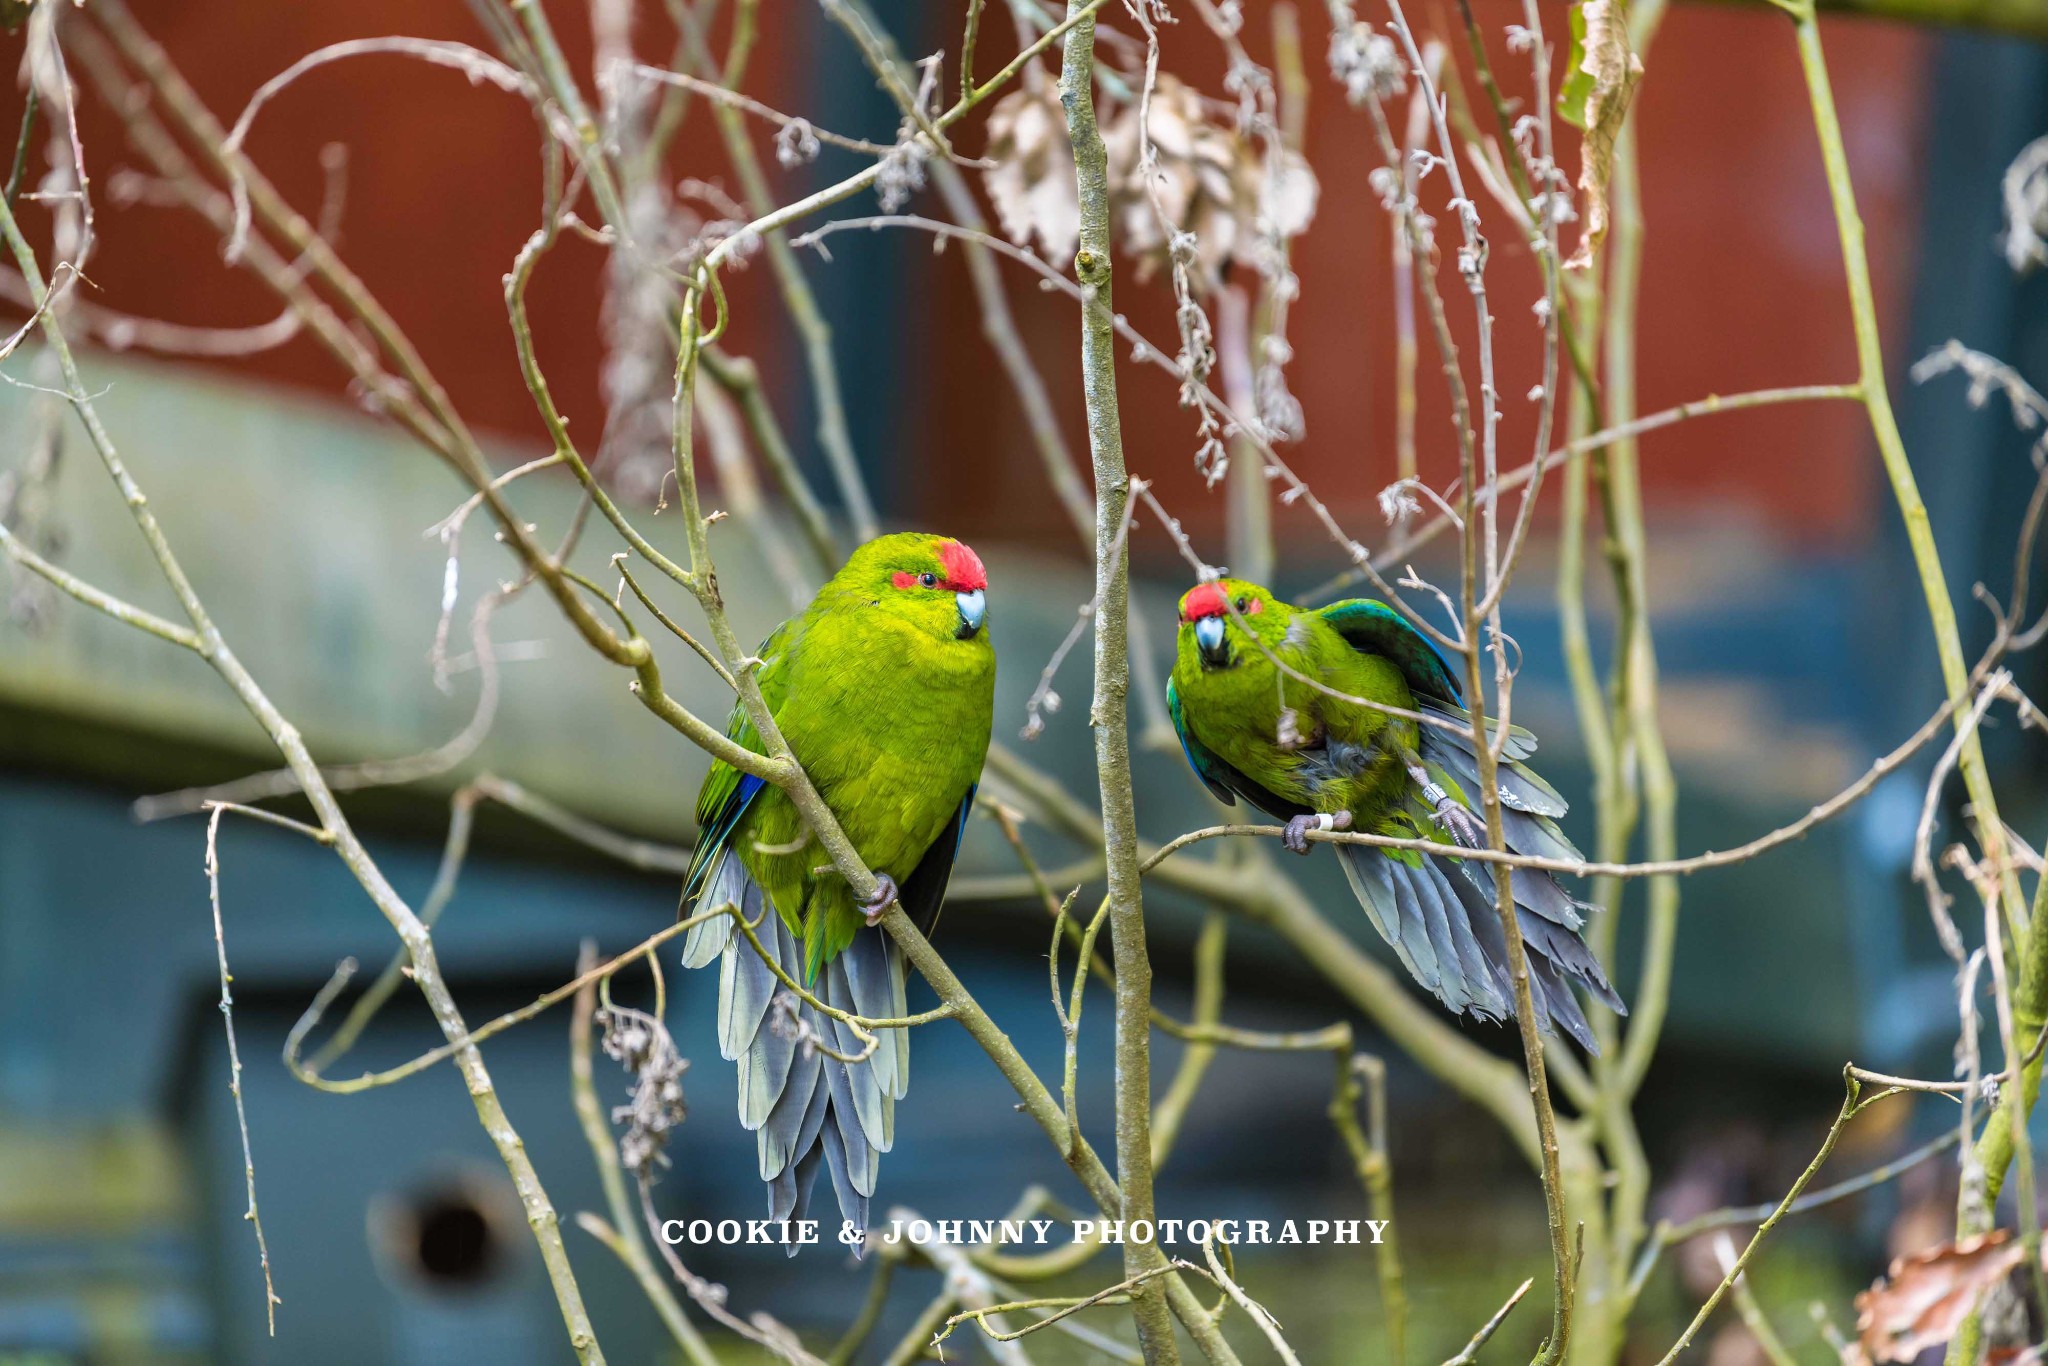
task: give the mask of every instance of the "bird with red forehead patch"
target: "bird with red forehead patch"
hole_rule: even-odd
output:
[[[1347,829],[1474,850],[1488,843],[1480,816],[1479,752],[1457,680],[1425,636],[1391,606],[1359,598],[1311,610],[1288,604],[1258,585],[1221,578],[1192,588],[1180,601],[1176,660],[1167,688],[1168,710],[1191,765],[1218,799],[1231,805],[1241,798],[1285,823],[1283,841],[1299,855],[1312,852],[1311,836]],[[1491,867],[1453,852],[1423,854],[1339,841],[1332,847],[1361,906],[1411,975],[1453,1011],[1499,1020],[1513,1014],[1515,998]],[[1540,1029],[1564,1033],[1597,1052],[1578,992],[1620,1013],[1625,1008],[1582,938],[1591,909],[1548,872],[1518,869],[1510,880]],[[1567,808],[1555,790],[1521,762],[1535,747],[1533,735],[1511,726],[1496,771],[1504,839],[1509,851],[1571,861],[1581,858],[1556,824]]]
[[[1271,595],[1258,586],[1232,579],[1221,579],[1196,585],[1183,596],[1180,605],[1180,622],[1192,636],[1203,659],[1218,668],[1235,657],[1236,649],[1227,638],[1235,634],[1239,646],[1248,644],[1252,636],[1259,633],[1259,624],[1251,620],[1264,614]],[[1233,607],[1237,622],[1232,623]]]
[[[828,1169],[843,1216],[865,1229],[881,1155],[893,1144],[894,1102],[907,1092],[908,1033],[882,1029],[872,1050],[843,1023],[802,1002],[795,1008],[805,1027],[842,1057],[798,1044],[801,1031],[776,1027],[771,1001],[784,994],[776,969],[834,1007],[873,1019],[907,1015],[903,953],[879,921],[896,904],[927,936],[933,932],[986,754],[992,723],[995,662],[987,625],[987,575],[980,557],[961,541],[920,532],[883,536],[858,548],[801,615],[781,625],[759,649],[758,685],[777,726],[881,889],[872,899],[857,900],[782,789],[715,762],[698,797],[699,838],[682,899],[685,915],[732,906],[755,926],[760,948],[721,914],[694,926],[683,941],[686,967],[721,963],[718,1015],[721,1053],[738,1064],[740,1122],[755,1133],[773,1220],[802,1219],[820,1166]],[[726,735],[756,753],[765,748],[744,707],[735,706]]]

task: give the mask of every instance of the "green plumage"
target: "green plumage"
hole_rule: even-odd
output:
[[[1222,586],[1247,604],[1225,627],[1233,667],[1204,668],[1192,631],[1182,630],[1169,689],[1170,703],[1199,773],[1202,750],[1292,807],[1286,814],[1350,811],[1358,828],[1378,829],[1384,819],[1401,815],[1407,782],[1397,752],[1417,745],[1417,723],[1366,707],[1342,703],[1274,664],[1251,640],[1252,633],[1297,673],[1331,690],[1411,711],[1417,704],[1401,669],[1382,655],[1360,653],[1319,614],[1297,610],[1253,586],[1227,581]],[[1333,771],[1327,761],[1332,744],[1359,749],[1364,762],[1356,771]]]
[[[909,1037],[906,1028],[880,1028],[868,1047],[847,1024],[786,990],[788,977],[833,1009],[878,1021],[907,1015],[905,958],[889,934],[864,924],[864,911],[785,793],[724,763],[714,763],[698,799],[700,836],[682,899],[685,913],[734,906],[755,934],[740,935],[731,916],[710,916],[687,932],[680,957],[687,968],[719,964],[717,1023],[721,1054],[737,1064],[740,1122],[755,1134],[771,1220],[803,1219],[819,1169],[828,1169],[842,1214],[865,1229],[882,1154],[893,1145],[894,1102],[908,1091]],[[989,741],[995,664],[984,623],[985,571],[971,549],[942,537],[906,534],[881,537],[859,548],[801,615],[777,629],[761,647],[757,678],[768,712],[863,861],[927,934],[936,920]],[[726,733],[756,753],[765,748],[745,709],[736,705]],[[827,1042],[837,1054],[799,1044],[800,1037]]]
[[[801,615],[781,625],[760,648],[759,687],[779,729],[869,868],[907,888],[926,854],[946,835],[943,859],[950,866],[956,824],[983,765],[992,725],[995,660],[986,630],[960,640],[954,594],[944,587],[897,587],[896,574],[945,576],[934,536],[906,533],[879,538],[859,548]],[[744,776],[721,761],[713,765],[700,792],[696,819],[707,836],[696,852],[688,883],[692,894],[700,888],[713,855],[729,845],[803,947],[806,982],[845,948],[864,921],[848,886],[806,831],[795,805],[777,788],[763,787],[735,812]],[[761,753],[761,736],[736,702],[726,733],[743,746]],[[933,918],[937,907],[909,906],[913,918]]]
[[[1240,797],[1290,823],[1290,846],[1309,851],[1301,833],[1313,817],[1334,818],[1352,830],[1472,846],[1480,843],[1478,759],[1457,683],[1430,643],[1390,607],[1355,599],[1312,611],[1294,607],[1255,585],[1224,579],[1185,595],[1168,708],[1191,765],[1219,799],[1232,804]],[[1337,853],[1360,904],[1412,974],[1451,1009],[1500,1020],[1512,1013],[1513,996],[1491,869],[1475,860],[1339,843]],[[1580,936],[1588,910],[1547,873],[1523,870],[1510,878],[1540,1016],[1592,1049],[1593,1037],[1571,988],[1574,983],[1617,1011],[1623,1006]],[[1514,852],[1564,859],[1579,857],[1556,823],[1566,804],[1520,760],[1535,749],[1533,736],[1511,727],[1498,771],[1506,846]]]

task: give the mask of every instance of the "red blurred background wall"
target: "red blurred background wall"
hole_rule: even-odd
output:
[[[1639,110],[1648,234],[1641,309],[1640,410],[1772,384],[1848,381],[1854,370],[1835,232],[1790,35],[1781,16],[1763,7],[1675,7],[1650,54]],[[514,97],[403,58],[375,55],[312,71],[265,110],[248,147],[309,216],[322,200],[322,147],[348,148],[340,249],[402,323],[475,426],[539,439],[505,325],[500,278],[538,218],[535,120]],[[1387,222],[1365,180],[1375,160],[1367,124],[1320,69],[1327,19],[1311,4],[1302,13],[1312,76],[1307,148],[1323,182],[1319,212],[1294,257],[1305,291],[1293,314],[1291,384],[1307,409],[1307,436],[1287,457],[1362,532],[1376,525],[1372,495],[1393,478],[1393,354]],[[918,462],[885,516],[939,522],[966,535],[1038,535],[1060,547],[1072,541],[1045,486],[1021,419],[981,335],[958,251],[919,271],[901,314],[917,337],[918,368],[892,402],[891,451],[870,454]],[[1873,517],[1874,474],[1854,408],[1810,403],[1687,423],[1648,441],[1646,480],[1655,510],[1667,514],[1704,503],[1754,517],[1803,544],[1860,538]],[[1900,322],[1913,257],[1927,40],[1905,28],[1849,20],[1824,25],[1883,314]],[[324,43],[386,32],[483,42],[461,0],[366,0],[288,4],[216,0],[141,9],[140,14],[225,122],[266,78]],[[102,240],[89,272],[101,302],[130,313],[197,324],[248,325],[272,317],[276,306],[254,279],[223,264],[215,236],[189,213],[143,207],[101,214]],[[582,430],[599,424],[599,252],[575,243],[551,255],[531,290],[535,334],[557,397]],[[1215,508],[1192,471],[1193,424],[1163,372],[1127,365],[1124,414],[1131,466],[1196,523]],[[1491,282],[1501,350],[1504,458],[1523,459],[1533,435],[1527,390],[1538,378],[1537,276],[1524,248],[1497,226]],[[768,5],[749,92],[800,115],[816,64],[857,62],[849,45],[795,0]],[[794,431],[804,379],[764,267],[733,277],[734,349],[757,355]],[[1013,302],[1077,443],[1081,435],[1072,303],[1040,292],[1021,272],[1011,275]],[[337,395],[343,388],[327,356],[305,337],[270,353],[226,363],[237,372]],[[1425,349],[1419,428],[1424,475],[1447,483],[1453,460],[1443,378]],[[1215,86],[1221,70],[1213,39],[1192,21],[1165,29],[1165,65]],[[84,130],[100,194],[131,157],[112,118],[89,100]],[[686,127],[673,162],[677,174],[732,180],[701,110]],[[1137,285],[1125,275],[1116,302],[1152,338],[1173,339],[1165,282]],[[588,72],[588,33],[580,7],[557,3],[554,16],[577,69]],[[1442,284],[1469,353],[1470,307],[1448,267]],[[1247,5],[1247,42],[1265,56],[1269,8]],[[840,350],[895,344],[840,320]],[[1497,29],[1519,18],[1520,6],[1482,0],[1481,21]],[[1494,53],[1512,93],[1527,84],[1525,59]],[[641,55],[659,62],[670,38],[650,20]],[[913,52],[953,41],[938,31],[902,37]],[[1544,5],[1548,32],[1564,32],[1563,7]],[[1424,8],[1423,19],[1448,34],[1447,15]],[[840,130],[887,139],[887,127]]]

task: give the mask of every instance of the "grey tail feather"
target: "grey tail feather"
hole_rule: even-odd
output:
[[[894,1102],[908,1089],[907,1031],[882,1031],[875,1053],[859,1063],[843,1063],[798,1038],[803,1033],[851,1056],[865,1047],[850,1029],[790,994],[745,934],[737,932],[729,915],[696,926],[684,936],[683,962],[694,968],[719,962],[718,1033],[721,1055],[738,1064],[738,1114],[745,1129],[756,1132],[760,1175],[766,1185],[771,1219],[803,1219],[821,1165],[829,1170],[842,1215],[864,1230],[882,1153],[892,1144]],[[838,1009],[877,1019],[904,1015],[904,965],[892,941],[878,931],[860,930],[853,947],[830,963],[813,990]],[[709,878],[695,910],[731,903],[746,917],[766,953],[792,980],[801,980],[803,955],[795,936],[730,851]]]
[[[1598,1056],[1599,1049],[1586,1016],[1570,985],[1556,964],[1532,953],[1528,958],[1533,1003],[1550,1024],[1552,1033],[1561,1028],[1590,1055]]]
[[[1512,1018],[1514,997],[1505,935],[1495,906],[1492,875],[1482,864],[1428,856],[1416,867],[1369,846],[1341,844],[1336,847],[1355,896],[1413,978],[1452,1011],[1491,1020]],[[1598,1054],[1597,1043],[1573,988],[1576,984],[1613,1011],[1627,1012],[1575,926],[1563,925],[1523,903],[1527,887],[1539,877],[1550,884],[1549,895],[1564,898],[1564,891],[1546,874],[1521,871],[1511,879],[1530,969],[1532,1000],[1543,1032],[1566,1034],[1589,1053]]]
[[[744,886],[749,880],[738,857],[728,848],[707,880],[697,900],[688,910],[692,916],[717,909],[722,906],[739,904]],[[719,915],[701,922],[685,933],[681,957],[684,967],[695,968],[707,966],[719,956],[734,933],[730,915]]]
[[[1391,861],[1379,857],[1376,851],[1364,846],[1340,843],[1335,847],[1350,887],[1374,925],[1415,980],[1434,993],[1440,982],[1435,955],[1419,908],[1406,905],[1396,897],[1391,878]]]

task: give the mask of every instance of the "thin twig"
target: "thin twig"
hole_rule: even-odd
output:
[[[247,1206],[244,1217],[252,1225],[264,1281],[266,1315],[269,1336],[276,1336],[275,1308],[282,1302],[275,1292],[267,1243],[257,1206],[256,1178],[241,1080],[241,1068],[232,1012],[231,976],[224,941],[217,846],[220,821],[228,808],[223,804],[213,807],[208,823],[205,859],[220,981],[220,1009],[223,1017],[230,1065],[229,1091],[233,1097],[243,1157]]]
[[[1517,1305],[1533,1286],[1533,1279],[1525,1279],[1503,1304],[1480,1328],[1461,1351],[1446,1361],[1443,1366],[1472,1366],[1477,1360],[1477,1353],[1497,1331]]]

